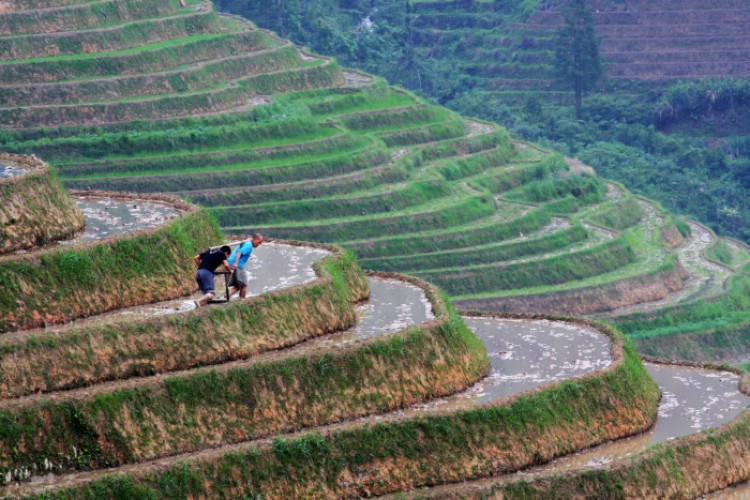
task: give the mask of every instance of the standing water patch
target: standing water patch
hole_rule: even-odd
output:
[[[176,207],[145,200],[129,199],[76,197],[76,202],[86,218],[86,227],[83,233],[73,239],[61,243],[65,244],[80,243],[87,243],[127,233],[158,227],[180,214]]]
[[[19,176],[28,172],[28,170],[10,165],[6,165],[0,164],[0,180],[2,179]]]
[[[432,310],[432,306],[423,289],[400,280],[372,277],[367,279],[371,290],[370,300],[356,306],[358,317],[357,324],[347,331],[314,339],[307,343],[306,347],[311,349],[324,348],[328,349],[332,346],[341,346],[371,338],[394,333],[409,327],[427,322],[435,317]]]
[[[487,350],[491,365],[490,375],[465,392],[420,406],[425,409],[446,410],[466,409],[489,403],[544,385],[586,375],[609,367],[612,362],[610,338],[593,329],[573,323],[542,320],[517,320],[467,317],[463,320],[478,336]]]

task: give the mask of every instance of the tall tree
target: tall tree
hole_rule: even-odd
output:
[[[563,9],[564,25],[557,29],[555,37],[555,77],[557,82],[563,85],[572,87],[575,93],[576,118],[581,120],[582,110],[582,97],[584,92],[592,88],[601,77],[603,73],[602,63],[599,51],[599,38],[596,36],[592,12],[587,0],[568,0]]]

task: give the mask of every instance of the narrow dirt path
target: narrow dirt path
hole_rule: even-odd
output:
[[[746,482],[735,486],[700,498],[711,500],[747,500],[750,496],[750,482]]]
[[[687,270],[690,276],[682,289],[671,293],[663,299],[656,301],[620,308],[601,317],[614,317],[626,315],[638,312],[652,312],[662,308],[698,300],[702,300],[719,295],[722,291],[731,275],[729,270],[706,259],[704,255],[705,250],[715,242],[715,238],[711,232],[698,224],[690,223],[691,229],[691,234],[676,250],[680,262]],[[645,208],[651,204],[643,203]]]
[[[341,88],[348,88],[357,89],[369,87],[373,86],[375,82],[374,78],[368,75],[356,71],[348,70],[344,70],[344,83]]]
[[[495,131],[496,127],[492,124],[470,119],[464,119],[464,123],[466,124],[467,133],[467,137],[471,138],[476,136],[489,134]]]

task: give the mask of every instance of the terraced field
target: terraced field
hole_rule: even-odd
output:
[[[276,497],[280,498],[373,496],[470,479],[457,490],[464,496],[502,489],[510,496],[544,497],[550,486],[572,488],[588,482],[526,471],[520,491],[515,472],[602,443],[611,442],[585,456],[619,453],[618,449],[646,449],[645,457],[621,466],[627,473],[645,463],[658,472],[653,443],[681,436],[668,450],[688,443],[722,454],[717,442],[742,449],[747,416],[742,410],[750,401],[736,389],[740,378],[730,372],[674,366],[648,366],[665,393],[659,409],[659,389],[621,336],[604,325],[570,321],[457,316],[431,284],[398,275],[375,274],[365,277],[352,257],[336,247],[266,243],[254,253],[251,297],[196,310],[188,294],[156,303],[144,293],[129,308],[120,302],[111,311],[41,329],[26,328],[0,335],[0,496],[42,498]],[[107,289],[90,289],[91,295],[115,299],[115,289],[132,284],[124,271],[136,269],[143,246],[161,231],[173,234],[188,212],[206,238],[222,240],[196,208],[133,195],[118,201],[115,195],[102,207],[92,200],[79,201],[86,218],[85,235],[0,259],[0,274],[18,261],[44,260],[51,275],[65,275],[68,263],[98,252],[117,252],[122,262],[109,270]],[[675,477],[673,463],[666,481],[620,480],[617,471],[596,475],[607,484],[609,473],[624,493],[670,487],[688,496],[714,490],[750,474],[740,467],[697,484]],[[554,470],[570,469],[569,476],[593,477],[574,465],[582,460],[574,456],[548,465]],[[170,269],[152,266],[147,282],[159,282],[167,295]],[[7,156],[5,168],[17,177],[36,175],[16,158]],[[184,237],[171,243],[176,257],[204,243]],[[418,496],[451,495],[452,486],[418,491]],[[66,285],[85,278],[85,274],[68,275]],[[653,426],[646,438],[626,439]],[[27,296],[48,295],[41,287]],[[65,307],[74,297],[59,297]]]
[[[748,58],[750,39],[745,28],[750,12],[746,3],[733,0],[720,0],[707,3],[678,0],[645,1],[634,0],[626,2],[595,1],[595,19],[598,34],[602,37],[602,55],[606,59],[608,76],[613,79],[657,80],[687,78],[714,77],[747,78],[750,74],[750,62]],[[550,10],[536,13],[523,28],[544,32],[561,22],[560,14]]]
[[[85,25],[72,24],[73,12],[93,10],[90,4],[72,2],[53,7],[20,3],[1,16],[22,19],[25,32],[0,38],[0,43],[17,43],[0,66],[1,95],[6,96],[1,146],[7,151],[33,153],[51,162],[68,188],[178,194],[206,207],[227,233],[244,234],[259,231],[275,237],[335,243],[354,251],[365,267],[381,271],[410,273],[438,284],[465,310],[508,312],[612,315],[651,354],[668,354],[658,345],[676,333],[699,332],[701,336],[719,326],[707,320],[674,320],[656,336],[640,319],[688,303],[729,303],[708,315],[716,321],[743,326],[745,305],[730,298],[741,280],[747,251],[696,226],[680,225],[664,210],[592,175],[591,171],[531,144],[512,141],[502,127],[460,117],[373,77],[340,68],[334,61],[310,54],[238,17],[218,15],[211,4],[195,0],[154,6],[147,2],[118,5],[116,14],[99,10],[99,19],[86,18]],[[440,4],[419,1],[420,22],[442,29],[481,18],[481,4],[461,18],[439,22]],[[680,358],[744,361],[744,349],[717,349],[710,356],[682,350]],[[43,55],[31,46],[40,36],[46,48],[55,37],[72,46]],[[716,248],[734,269],[707,261],[706,250]],[[733,347],[740,330],[726,328],[719,328]],[[157,36],[138,42],[132,30]],[[163,28],[165,21],[177,19],[175,31]]]
[[[103,189],[145,193],[170,192],[203,204],[227,232],[237,234],[259,231],[278,237],[335,243],[351,249],[372,269],[412,273],[434,281],[466,305],[479,298],[501,304],[508,295],[545,292],[559,286],[577,289],[592,282],[610,283],[642,274],[644,258],[662,252],[660,239],[634,244],[630,229],[638,219],[609,222],[606,214],[622,202],[599,179],[571,170],[560,157],[526,144],[515,144],[501,127],[464,118],[369,76],[343,71],[333,61],[309,54],[239,18],[217,15],[211,4],[197,1],[172,3],[156,12],[123,6],[116,23],[109,14],[70,31],[73,13],[91,6],[80,4],[2,14],[29,20],[23,38],[65,35],[86,44],[87,51],[50,56],[19,48],[0,67],[4,105],[4,149],[15,152],[32,152],[52,162],[66,186],[77,189]],[[126,34],[133,29],[156,29],[165,18],[199,17],[206,29],[161,34],[164,38],[135,45]],[[101,30],[120,30],[122,43],[109,34],[99,42],[92,41]],[[648,272],[667,261],[656,259]]]
[[[81,229],[81,216],[69,202],[60,235],[23,229],[12,251],[27,252],[0,258],[2,312],[0,354],[3,358],[0,447],[7,495],[38,494],[49,485],[61,499],[118,492],[127,497],[176,495],[367,496],[512,471],[649,428],[656,414],[657,391],[631,349],[604,327],[521,325],[518,339],[543,330],[583,345],[567,353],[563,365],[592,369],[538,378],[542,384],[587,374],[578,381],[516,396],[495,393],[526,372],[490,376],[505,381],[474,406],[463,406],[461,395],[435,414],[432,399],[464,391],[492,371],[481,344],[428,284],[404,278],[394,282],[371,276],[372,302],[357,330],[354,303],[370,294],[354,259],[333,247],[299,249],[268,245],[258,256],[270,272],[256,275],[261,297],[195,312],[190,306],[192,255],[222,239],[213,217],[230,237],[261,231],[267,236],[336,244],[353,252],[369,270],[412,274],[441,286],[462,310],[518,314],[597,314],[617,323],[649,355],[689,359],[748,362],[742,333],[747,324],[748,249],[694,224],[680,223],[658,206],[547,150],[511,139],[501,126],[463,118],[371,76],[342,69],[333,60],[310,54],[240,18],[218,15],[211,4],[196,0],[101,2],[15,0],[1,3],[0,24],[20,27],[0,40],[16,48],[0,55],[1,149],[44,157],[69,188],[137,192],[119,196],[125,206],[159,203],[175,210],[152,229],[95,243],[49,246]],[[35,173],[0,156],[4,200],[13,185],[57,208],[63,204],[60,183],[46,170],[55,197],[44,196],[19,180]],[[106,207],[84,206],[90,222],[98,212],[104,228],[88,233],[95,241],[107,236],[112,218]],[[488,319],[490,331],[479,334],[498,360],[509,353],[488,340],[506,326]],[[162,191],[186,197],[204,209],[155,194]],[[34,219],[1,213],[8,227]],[[133,477],[102,478],[108,466]],[[715,489],[733,482],[723,475]],[[377,417],[416,404],[427,405]]]
[[[735,0],[721,0],[713,2],[695,2],[686,0],[628,1],[595,0],[593,6],[597,33],[602,39],[601,49],[608,78],[612,80],[666,81],[687,78],[713,77],[744,78],[750,76],[750,41],[745,28],[750,11],[746,3]],[[482,0],[460,4],[438,0],[421,0],[413,3],[411,25],[414,31],[413,39],[419,56],[437,58],[448,61],[478,89],[484,91],[498,102],[521,107],[531,94],[537,95],[546,103],[569,101],[568,93],[553,85],[554,31],[562,22],[558,2],[542,2],[538,9],[529,15],[513,11],[508,6]]]

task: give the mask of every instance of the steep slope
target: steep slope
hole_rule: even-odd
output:
[[[629,196],[586,174],[571,170],[559,157],[525,144],[513,143],[501,127],[464,118],[369,76],[341,70],[334,61],[307,53],[241,19],[217,15],[210,4],[196,0],[155,6],[141,1],[92,17],[90,4],[74,4],[4,13],[4,20],[24,30],[25,35],[0,37],[0,42],[16,43],[1,66],[5,149],[41,154],[54,165],[67,186],[75,188],[178,193],[206,206],[228,232],[241,234],[259,230],[277,237],[339,243],[354,250],[373,269],[411,272],[435,281],[463,302],[476,297],[504,303],[506,294],[546,294],[557,287],[594,289],[646,274],[649,282],[671,281],[664,290],[682,285],[659,237],[636,245],[628,234],[641,215]],[[87,47],[85,52],[62,48],[57,56],[42,55],[32,42],[41,36],[47,43],[62,37]],[[596,211],[606,213],[625,203],[629,208],[629,219],[616,222],[615,232],[598,226]],[[650,300],[653,295],[634,293],[613,304],[590,301],[593,311]],[[199,18],[201,24],[180,25],[172,31],[158,29],[165,19]],[[161,38],[137,45],[129,34],[135,26]],[[80,10],[90,13],[77,25]]]
[[[149,219],[165,204],[169,212],[148,230],[141,218],[126,224],[103,209],[105,227],[96,226],[96,210],[86,207],[90,238],[70,247],[50,245],[0,259],[2,283],[13,280],[13,294],[3,294],[0,343],[0,495],[52,497],[367,496],[511,472],[648,429],[656,419],[659,390],[632,349],[616,332],[600,324],[551,320],[468,319],[470,330],[435,288],[418,279],[381,273],[365,278],[354,258],[335,247],[277,243],[258,248],[253,297],[196,311],[191,304],[191,255],[222,240],[208,212],[233,234],[254,232],[337,242],[361,255],[369,268],[410,271],[436,281],[470,308],[473,300],[509,310],[521,295],[528,306],[627,314],[637,311],[615,309],[659,300],[699,300],[724,289],[692,277],[702,268],[684,263],[705,240],[695,227],[686,243],[669,213],[555,154],[511,139],[501,127],[464,118],[363,74],[341,70],[334,61],[307,53],[241,19],[216,15],[210,4],[195,1],[4,1],[0,25],[24,28],[0,40],[18,47],[0,73],[7,105],[2,111],[4,148],[48,156],[69,186],[183,194],[207,206],[205,210],[154,194],[106,195]],[[734,378],[726,384],[722,417],[704,427],[732,420],[740,406]],[[195,16],[205,22],[200,32],[163,29],[163,21]],[[141,28],[155,37],[142,46],[131,35]],[[742,249],[735,249],[729,267],[744,265]],[[112,227],[127,226],[128,234],[110,237]],[[716,442],[700,434],[691,438],[712,447]],[[726,477],[717,475],[712,489],[726,485]],[[743,430],[745,415],[729,424]],[[61,42],[68,37],[89,53]],[[721,442],[741,443],[731,432]]]
[[[367,268],[411,273],[433,281],[449,292],[463,309],[540,313],[601,314],[636,304],[665,301],[650,308],[655,314],[684,301],[698,303],[706,297],[727,297],[725,310],[746,310],[731,299],[745,251],[729,242],[734,268],[707,288],[691,286],[704,258],[680,258],[673,248],[680,245],[689,228],[679,235],[672,217],[653,204],[635,198],[622,187],[602,182],[585,170],[533,145],[512,141],[501,127],[456,115],[365,74],[342,70],[334,61],[310,54],[240,18],[218,15],[210,3],[177,1],[156,7],[145,1],[119,5],[119,10],[90,17],[90,4],[68,3],[50,6],[20,4],[3,14],[6,23],[16,19],[26,34],[0,37],[0,43],[15,44],[0,67],[1,95],[5,97],[3,147],[11,151],[38,154],[53,163],[66,185],[72,188],[175,193],[206,206],[228,232],[240,234],[261,231],[277,237],[335,242],[355,251]],[[682,351],[682,357],[738,360],[744,347],[703,356]],[[621,309],[622,325],[637,338],[650,336]],[[435,5],[422,1],[414,9],[427,15]],[[83,26],[75,24],[81,9],[89,13]],[[648,348],[652,354],[677,355],[660,347]],[[688,325],[669,332],[708,331]],[[148,33],[143,43],[132,33]],[[744,312],[732,324],[743,325]],[[736,340],[739,328],[726,333]]]
[[[745,279],[741,270],[748,255],[740,242],[720,238],[701,226],[680,224],[681,234],[677,234],[675,222],[660,208],[631,198],[612,209],[612,203],[590,205],[588,211],[601,220],[609,219],[608,228],[594,228],[584,210],[569,217],[564,206],[542,204],[549,212],[519,207],[517,193],[504,191],[515,186],[501,179],[519,173],[515,166],[463,180],[479,192],[487,188],[500,203],[501,217],[517,220],[509,242],[507,233],[483,224],[464,224],[455,230],[418,238],[392,236],[346,243],[341,235],[330,235],[354,249],[367,267],[416,273],[450,290],[462,308],[536,312],[549,311],[605,315],[608,309],[616,310],[618,321],[648,354],[697,360],[747,361],[742,334],[749,305],[742,299]],[[488,2],[413,2],[409,11],[398,10],[396,1],[378,4],[378,12],[360,5],[350,5],[333,19],[361,20],[369,12],[377,26],[408,16],[409,44],[425,65],[447,62],[451,79],[474,88],[478,106],[490,115],[504,103],[524,108],[523,115],[534,127],[530,102],[549,102],[541,84],[524,87],[523,74],[517,77],[521,91],[495,83],[487,71],[496,71],[512,81],[517,69],[535,78],[548,79],[551,30],[560,19],[552,3],[530,16],[547,24],[521,25],[521,7]],[[714,149],[695,150],[699,145],[694,140],[684,157],[706,166],[696,170],[667,162],[654,169],[660,157],[643,155],[632,148],[599,142],[585,152],[587,158],[607,165],[608,172],[626,171],[674,203],[674,188],[655,184],[660,179],[678,186],[684,181],[692,181],[691,195],[680,195],[679,206],[719,203],[733,206],[733,200],[712,200],[716,182],[701,179],[727,178],[721,168],[742,172],[742,164],[728,165]],[[611,129],[598,139],[588,137],[591,127],[573,124],[549,111],[536,113],[549,121],[556,137],[578,141],[607,141],[622,137],[657,150],[678,152],[688,143],[658,135],[653,129],[630,124],[649,112],[635,93],[622,101],[634,112],[619,110],[625,123],[612,125],[606,113],[618,111],[615,103],[594,101],[592,113],[601,117],[603,128]],[[721,111],[741,105],[741,86],[719,86],[715,107],[700,108],[704,93],[701,86],[675,88],[662,115],[676,117],[706,112],[721,120]],[[688,12],[679,18],[691,23],[702,17],[696,12],[709,6],[692,2],[630,2],[631,15],[655,15],[651,22],[626,26],[611,33],[655,27],[648,37],[656,37],[667,11]],[[625,19],[621,2],[598,3],[599,14],[611,20]],[[637,249],[629,256],[617,242],[609,242],[601,259],[586,251],[594,247],[599,257],[604,239],[615,239],[613,235],[628,239]],[[717,5],[707,18],[729,19],[726,13],[743,9],[739,4],[728,2]],[[315,22],[286,26],[315,40]],[[223,2],[224,7],[255,13],[260,4]],[[533,178],[534,164],[545,157],[540,152],[524,171]],[[518,147],[510,166],[522,161],[527,152]],[[545,229],[538,230],[546,212],[556,216]],[[260,18],[272,24],[282,17],[258,12]],[[742,151],[742,138],[722,139]],[[471,245],[453,244],[450,239],[475,240]],[[652,303],[644,308],[627,308],[627,303]],[[663,236],[653,233],[657,225],[663,224]],[[675,309],[675,305],[687,302],[691,305]],[[620,196],[610,188],[609,198]],[[533,258],[543,262],[537,270]],[[741,227],[743,215],[735,219]],[[575,261],[575,270],[566,266]]]
[[[413,278],[394,275],[370,276],[367,284],[353,259],[335,248],[270,243],[256,250],[261,272],[254,270],[251,298],[196,311],[187,295],[178,299],[110,312],[51,328],[0,335],[0,420],[0,492],[4,497],[85,498],[192,496],[350,497],[389,493],[415,487],[506,474],[588,447],[645,431],[655,421],[659,392],[630,347],[610,328],[583,322],[465,317],[471,331],[440,297],[435,288]],[[673,367],[649,367],[667,392],[665,399],[687,413],[713,411],[697,425],[663,413],[655,434],[663,439],[719,426],[729,442],[737,442],[737,429],[746,424],[732,374]],[[107,230],[129,226],[116,240],[123,270],[137,270],[145,224],[165,225],[153,217],[130,224],[110,215],[104,227],[87,207],[87,229],[74,252],[79,255],[113,246]],[[697,484],[674,479],[660,484],[691,495],[725,485],[725,475]],[[52,259],[59,247],[53,245],[33,251],[52,273],[66,269],[66,262]],[[555,479],[555,487],[578,491],[582,482]],[[711,389],[705,401],[694,402],[695,386]],[[192,240],[174,243],[176,254],[192,251]],[[691,438],[705,449],[716,445],[699,433]],[[544,479],[522,490],[546,492]],[[74,273],[61,284],[66,287],[87,273]],[[125,208],[134,216],[133,202],[148,203],[131,196]],[[117,272],[109,277],[111,284],[125,278]],[[351,306],[371,293],[369,304]],[[66,306],[76,298],[62,298]]]

